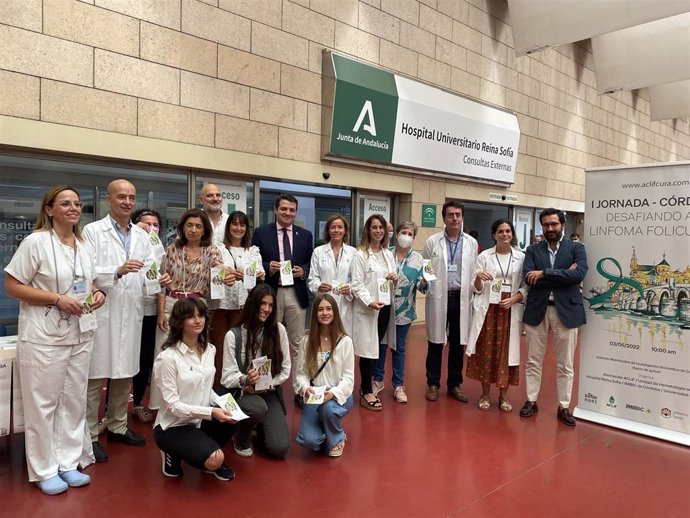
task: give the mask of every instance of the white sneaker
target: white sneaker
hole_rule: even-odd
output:
[[[405,387],[403,386],[397,386],[394,390],[393,397],[397,402],[402,403],[406,403],[408,402],[408,398],[405,392]]]
[[[233,438],[233,444],[235,453],[240,456],[243,457],[251,457],[253,454],[253,449],[250,447],[243,449],[238,448],[237,443],[236,443]]]
[[[383,390],[385,386],[383,381],[380,382],[373,379],[372,380],[372,392],[376,397]]]

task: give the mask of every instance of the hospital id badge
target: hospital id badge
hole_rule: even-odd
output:
[[[72,285],[71,289],[73,297],[79,299],[81,295],[82,300],[85,296],[87,289],[87,285],[86,280],[82,277],[78,278],[75,278]]]
[[[511,284],[507,282],[503,282],[503,284],[501,288],[501,293],[511,293]]]
[[[456,264],[449,264],[447,268],[447,271],[450,272],[457,272],[458,270],[458,265]]]
[[[491,304],[498,304],[501,299],[502,288],[504,283],[503,279],[497,279],[491,284],[489,302]]]
[[[93,297],[93,293],[89,293],[88,295],[84,294],[80,294],[77,298],[83,305],[83,313],[79,320],[79,328],[81,333],[95,330],[98,326],[96,316],[92,312],[91,307],[94,302]]]

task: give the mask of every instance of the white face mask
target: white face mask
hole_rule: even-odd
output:
[[[410,247],[414,239],[413,237],[405,234],[399,234],[397,237],[397,243],[401,246],[399,247],[404,248],[406,249]]]
[[[391,243],[392,245],[394,234],[394,232],[388,232],[387,235],[389,243]]]

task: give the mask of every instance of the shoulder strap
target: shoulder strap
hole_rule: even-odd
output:
[[[314,380],[322,371],[330,360],[333,355],[330,351],[329,352],[326,357],[326,358],[319,368],[315,374],[310,380],[310,385],[313,385]],[[336,347],[340,342],[345,335],[341,335],[337,340],[336,343]]]

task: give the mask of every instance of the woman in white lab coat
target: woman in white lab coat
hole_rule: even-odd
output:
[[[475,277],[473,281],[474,296],[473,303],[474,313],[466,353],[469,358],[467,362],[466,377],[480,381],[482,385],[482,395],[477,404],[481,410],[490,410],[490,386],[495,383],[499,390],[499,408],[505,412],[511,412],[512,406],[506,397],[509,385],[519,385],[520,344],[520,326],[527,289],[522,272],[524,253],[512,247],[515,234],[512,222],[506,219],[499,219],[493,223],[491,231],[497,245],[482,252],[477,259]]]
[[[356,354],[359,358],[361,380],[360,393],[360,405],[370,410],[377,411],[382,410],[382,402],[373,392],[372,385],[373,369],[378,358],[380,343],[395,343],[395,319],[391,312],[392,295],[397,281],[395,260],[388,246],[385,217],[375,213],[366,220],[362,235],[362,240],[355,256],[352,269],[352,290],[354,298],[353,340]],[[380,301],[379,292],[383,293],[387,288],[388,302]],[[389,281],[382,291],[378,289],[383,279]]]
[[[342,215],[333,215],[326,222],[324,233],[325,244],[315,248],[312,255],[308,284],[309,289],[314,293],[328,293],[336,300],[343,325],[347,334],[352,335],[353,317],[352,305],[353,297],[351,289],[351,268],[356,252],[355,248],[347,244],[349,234],[348,223]]]
[[[78,466],[90,463],[90,439],[86,433],[86,391],[96,318],[90,312],[102,306],[106,295],[91,282],[96,278],[92,248],[83,241],[79,225],[82,206],[78,193],[69,186],[59,185],[50,189],[43,199],[34,232],[24,239],[6,269],[6,293],[20,301],[17,348],[25,426],[25,446],[29,480],[36,483],[45,494],[58,494],[69,488],[88,485],[91,477],[77,470]],[[113,285],[111,277],[98,280],[101,286]]]

